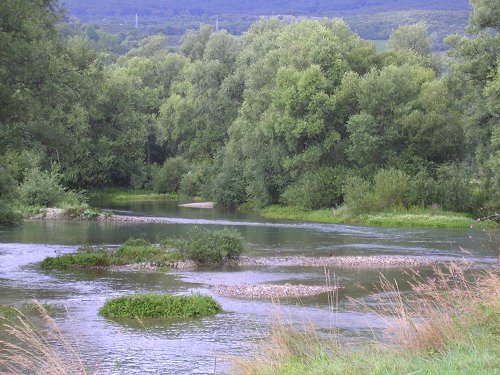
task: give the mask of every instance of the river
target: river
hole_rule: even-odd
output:
[[[83,244],[116,246],[131,237],[140,237],[155,242],[167,237],[184,235],[191,225],[204,225],[212,228],[233,227],[241,233],[248,249],[248,255],[261,257],[291,255],[321,256],[330,255],[397,255],[423,256],[440,260],[466,260],[482,265],[492,265],[497,261],[500,231],[485,231],[472,228],[466,230],[377,228],[341,225],[268,221],[256,215],[228,211],[181,208],[172,202],[150,202],[115,204],[99,202],[101,206],[121,214],[168,217],[171,223],[69,222],[33,221],[16,228],[0,228],[0,304],[18,304],[32,299],[65,307],[66,312],[56,314],[56,319],[63,332],[73,339],[85,360],[108,374],[208,374],[229,372],[231,358],[242,356],[249,358],[257,341],[266,337],[271,324],[279,318],[294,324],[313,324],[324,332],[334,329],[346,340],[366,340],[386,327],[387,319],[359,308],[351,302],[363,299],[366,304],[375,303],[380,272],[406,289],[407,269],[333,268],[328,270],[330,277],[342,287],[333,306],[327,296],[277,301],[251,300],[214,296],[224,311],[212,317],[168,324],[155,324],[145,327],[138,323],[121,324],[101,318],[97,312],[107,298],[138,292],[156,292],[178,294],[202,293],[212,295],[211,285],[252,283],[323,285],[327,282],[324,268],[263,266],[245,267],[227,267],[194,271],[151,272],[65,271],[40,271],[36,264],[46,257],[72,252]],[[422,267],[422,273],[431,271]]]

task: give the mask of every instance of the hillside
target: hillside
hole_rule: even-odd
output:
[[[142,16],[149,16],[168,17],[184,15],[199,16],[232,14],[245,15],[260,15],[283,14],[318,16],[332,16],[336,15],[413,10],[427,10],[470,11],[468,0],[446,0],[438,2],[431,0],[339,0],[332,1],[326,0],[307,1],[303,0],[256,0],[252,1],[244,0],[210,0],[202,2],[195,0],[72,0],[65,0],[66,6],[69,13],[85,21],[94,20],[106,17],[120,17],[138,14]]]

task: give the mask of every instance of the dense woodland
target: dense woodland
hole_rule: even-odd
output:
[[[151,35],[126,52],[110,50],[88,28],[76,29],[63,24],[64,16],[54,0],[2,0],[0,8],[0,224],[15,223],[18,209],[25,206],[48,206],[82,201],[84,195],[77,191],[110,187],[134,188],[207,197],[224,208],[247,204],[260,207],[278,202],[309,209],[340,206],[352,213],[381,210],[391,207],[432,206],[463,212],[489,211],[500,208],[500,10],[494,0],[474,0],[467,36],[450,35],[445,42],[451,47],[445,60],[432,54],[432,40],[423,22],[393,30],[385,52],[377,52],[374,45],[360,38],[340,19],[285,23],[275,18],[259,20],[238,38],[207,24],[185,35],[178,52],[168,52],[166,35]]]

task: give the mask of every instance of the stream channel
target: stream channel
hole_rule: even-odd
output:
[[[74,252],[81,244],[115,246],[132,237],[144,238],[155,243],[167,237],[183,236],[193,224],[215,228],[231,227],[241,232],[248,250],[247,255],[258,257],[286,256],[373,255],[421,256],[437,260],[465,260],[488,266],[497,263],[500,231],[429,229],[397,229],[325,224],[268,221],[257,215],[206,209],[180,208],[173,202],[150,202],[115,204],[99,202],[100,206],[122,215],[168,217],[171,223],[28,221],[18,228],[0,228],[0,304],[20,304],[36,298],[39,302],[64,306],[66,312],[55,315],[61,329],[74,340],[85,361],[97,367],[105,374],[212,374],[224,374],[231,370],[231,358],[241,356],[250,358],[258,341],[265,338],[276,319],[299,325],[313,324],[322,332],[337,331],[345,341],[366,341],[386,328],[388,320],[359,308],[353,301],[363,300],[365,304],[376,304],[380,272],[389,279],[397,281],[401,289],[407,289],[408,269],[394,268],[363,268],[333,267],[328,269],[329,277],[342,287],[332,305],[327,295],[297,299],[274,301],[222,297],[212,294],[212,286],[224,284],[296,284],[324,286],[327,282],[324,268],[264,266],[230,267],[192,271],[150,272],[115,272],[99,270],[79,271],[41,271],[36,264],[46,257]],[[183,294],[201,293],[211,295],[221,304],[223,311],[212,317],[168,324],[155,324],[145,327],[138,323],[120,324],[100,317],[97,313],[107,298],[139,292]],[[422,267],[420,273],[431,272],[428,268]]]

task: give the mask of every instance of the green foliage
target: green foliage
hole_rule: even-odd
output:
[[[188,165],[186,161],[181,157],[177,157],[175,158],[167,159],[161,168],[154,177],[153,182],[153,190],[157,193],[170,193],[179,191],[181,181],[184,175],[188,170]]]
[[[342,189],[346,175],[346,171],[340,168],[324,168],[311,172],[306,172],[298,182],[288,188],[282,195],[283,201],[290,206],[297,206],[306,210],[312,210],[330,207],[334,207],[342,203],[343,195]]]
[[[356,215],[362,213],[369,212],[375,209],[375,200],[373,196],[371,184],[363,178],[356,176],[347,177],[344,187],[344,209],[352,215]]]
[[[95,220],[102,214],[102,210],[93,208],[89,206],[85,203],[81,204],[66,206],[64,210],[64,215],[72,219],[87,221]]]
[[[376,202],[377,208],[384,209],[393,206],[402,206],[406,204],[407,200],[406,198],[408,193],[410,178],[403,172],[399,170],[391,169],[386,170],[381,168],[374,177],[374,183],[373,196]]]
[[[471,212],[474,208],[479,206],[475,203],[474,187],[473,182],[470,177],[471,175],[466,166],[458,164],[441,165],[437,172],[437,182],[439,194],[439,203],[441,203],[444,209],[453,211],[464,212]]]
[[[50,304],[26,303],[19,306],[7,305],[0,305],[0,318],[4,318],[11,319],[16,317],[21,314],[26,315],[31,315],[39,313],[41,309],[50,314],[55,311],[55,306]]]
[[[172,249],[167,249],[151,245],[150,243],[142,239],[135,239],[131,238],[117,249],[107,249],[91,247],[82,247],[78,249],[77,253],[64,255],[55,257],[49,257],[42,261],[41,267],[48,269],[64,269],[79,268],[108,267],[114,265],[118,266],[147,263],[159,267],[174,263],[182,258],[178,252],[173,252]]]
[[[83,268],[106,267],[111,265],[108,254],[105,251],[101,250],[90,253],[86,252],[81,252],[74,254],[70,254],[54,257],[48,257],[41,262],[40,267],[44,269],[60,269]]]
[[[401,26],[392,32],[388,44],[388,48],[395,50],[408,50],[418,55],[425,56],[431,52],[432,46],[432,40],[427,31],[427,26],[423,23],[415,23],[417,24],[406,26]]]
[[[108,300],[99,311],[99,314],[107,318],[115,319],[119,318],[144,319],[164,319],[168,320],[177,319],[189,319],[207,316],[215,314],[221,310],[220,306],[212,297],[200,295],[182,296],[175,296],[163,294],[137,294],[134,295],[118,297]]]
[[[24,204],[32,206],[55,207],[63,201],[65,197],[65,191],[63,187],[60,183],[61,177],[55,168],[49,171],[43,171],[37,168],[36,168],[26,173],[24,180],[20,187],[20,196],[21,200]]]
[[[20,216],[14,209],[13,205],[13,201],[16,196],[16,182],[7,169],[0,165],[0,226],[9,226],[17,224],[21,220]]]
[[[395,227],[451,228],[457,228],[466,229],[472,226],[476,228],[498,228],[498,224],[492,221],[490,222],[484,221],[478,222],[473,218],[465,214],[443,211],[438,208],[431,208],[413,207],[405,208],[398,207],[379,212],[369,213],[363,213],[366,207],[362,207],[357,215],[346,205],[334,210],[328,209],[305,211],[299,208],[279,205],[272,205],[259,210],[259,214],[266,218],[278,220],[295,220],[326,223],[363,225],[372,226]]]
[[[185,174],[182,178],[180,182],[179,190],[181,194],[191,197],[199,196],[203,181],[203,175],[202,171],[198,170],[193,170],[195,171],[190,171]]]
[[[184,258],[192,260],[201,265],[215,265],[222,264],[225,260],[237,258],[244,250],[243,240],[241,236],[237,231],[225,228],[223,230],[213,231],[200,227],[195,227],[190,229],[185,240],[179,240],[176,244],[176,248]]]

